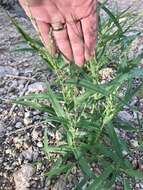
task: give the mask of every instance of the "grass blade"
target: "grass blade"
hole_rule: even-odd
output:
[[[14,102],[14,103],[25,106],[31,107],[31,108],[39,110],[43,112],[47,112],[52,115],[55,115],[55,113],[54,109],[44,104],[42,104],[30,101],[24,101],[16,100],[12,102]]]
[[[47,86],[48,94],[47,93],[50,103],[51,101],[52,106],[54,109],[58,117],[59,116],[61,118],[66,118],[66,115],[64,111],[58,101],[55,95],[55,94],[50,87],[50,86],[47,82]]]
[[[124,33],[123,32],[122,28],[119,22],[116,17],[117,16],[113,16],[115,15],[103,4],[99,2],[99,3],[101,7],[107,14],[111,19],[115,25],[116,25],[118,29],[120,34]]]

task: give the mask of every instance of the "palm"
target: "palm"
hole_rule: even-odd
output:
[[[85,59],[87,60],[93,55],[96,41],[97,18],[96,13],[96,0],[58,0],[50,0],[52,1],[46,0],[19,0],[19,1],[25,10],[28,16],[34,17],[36,21],[42,37],[43,41],[46,46],[49,45],[49,40],[48,35],[52,23],[65,23],[66,26],[64,30],[58,31],[53,31],[53,35],[56,42],[56,45],[63,55],[70,60],[74,60],[78,65],[82,65]],[[55,53],[56,49],[54,44],[53,49]],[[29,1],[26,4],[25,1]]]

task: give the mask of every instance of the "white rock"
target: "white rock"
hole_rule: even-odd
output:
[[[31,134],[33,140],[37,140],[39,136],[39,132],[36,130],[34,128]]]
[[[34,167],[30,164],[26,164],[22,165],[21,169],[20,169],[13,174],[15,185],[15,190],[29,190],[29,181],[32,176],[35,172],[35,171]]]
[[[37,145],[37,147],[42,148],[43,147],[43,143],[42,142],[38,142]]]
[[[29,85],[28,88],[28,92],[26,94],[40,92],[44,92],[46,89],[45,83],[43,82],[36,82],[34,83]]]
[[[109,67],[105,68],[104,68],[99,71],[99,73],[103,81],[102,83],[104,83],[111,80],[112,79],[115,72],[112,68],[107,68]]]
[[[27,160],[31,161],[33,157],[33,152],[32,147],[29,147],[28,149],[22,152],[22,156]]]
[[[28,118],[32,115],[31,114],[28,110],[27,112],[25,112],[24,116],[26,117],[24,118]]]
[[[128,122],[133,120],[133,118],[131,114],[130,114],[126,111],[120,111],[118,114],[118,118],[123,121]]]
[[[7,154],[11,154],[12,152],[12,150],[10,149],[8,149],[4,152]]]
[[[23,127],[23,124],[21,122],[17,122],[15,125],[15,129],[16,127],[18,129]]]
[[[31,122],[33,122],[31,118],[24,118],[24,120],[23,120],[25,125],[27,126],[31,124],[33,123]]]
[[[123,150],[122,153],[124,156],[128,155],[128,152],[125,150]]]
[[[23,144],[23,140],[17,137],[16,136],[13,140],[14,143],[16,148],[19,149],[21,148]]]

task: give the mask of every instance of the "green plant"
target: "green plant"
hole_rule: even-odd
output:
[[[39,54],[45,61],[56,76],[50,84],[46,82],[47,88],[47,92],[38,94],[33,94],[21,97],[16,100],[16,103],[31,107],[48,113],[46,119],[47,125],[44,136],[44,149],[47,159],[54,159],[53,167],[45,175],[51,178],[63,174],[67,177],[73,168],[77,167],[82,173],[82,177],[75,188],[76,190],[80,190],[84,188],[88,190],[108,189],[112,189],[116,180],[121,176],[125,178],[124,184],[124,189],[130,189],[128,182],[129,178],[143,179],[142,172],[135,170],[130,162],[127,158],[133,151],[125,140],[118,135],[116,129],[122,129],[140,134],[142,130],[131,123],[120,121],[117,116],[118,112],[123,110],[124,106],[128,106],[130,110],[138,112],[137,108],[130,106],[130,102],[135,95],[142,89],[142,83],[135,88],[132,83],[136,77],[142,81],[143,75],[143,68],[139,68],[138,65],[143,57],[143,53],[131,57],[129,56],[132,42],[140,35],[140,31],[133,31],[132,25],[138,20],[138,16],[130,14],[129,9],[119,13],[113,13],[103,4],[99,4],[99,12],[101,9],[106,12],[106,17],[102,17],[99,23],[99,38],[96,53],[96,59],[90,61],[85,64],[83,68],[79,68],[74,64],[65,64],[61,57],[55,58],[51,57],[47,51],[38,40],[32,38],[17,24],[15,20],[11,19],[13,23],[21,34],[29,46],[19,51],[33,51]],[[61,135],[53,145],[49,145],[48,127],[52,123],[54,132]],[[93,162],[100,168],[100,174],[91,170]],[[103,81],[103,72],[112,71],[106,74],[111,79]],[[51,105],[43,104],[44,100],[48,100]],[[140,137],[140,148],[142,147],[143,139]],[[53,87],[57,87],[57,91],[53,91]],[[126,156],[122,153],[126,151]]]

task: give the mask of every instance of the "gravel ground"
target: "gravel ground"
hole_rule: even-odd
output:
[[[43,145],[42,140],[44,124],[40,124],[43,119],[43,115],[39,112],[6,103],[0,103],[0,171],[0,189],[11,190],[15,189],[14,186],[13,175],[14,177],[16,171],[23,165],[33,174],[34,167],[33,162],[38,160],[39,164],[36,167],[36,171],[29,185],[31,189],[42,189],[46,188],[46,184],[43,174],[49,163],[44,158],[42,150]],[[46,80],[50,80],[51,74],[47,69],[47,68],[40,59],[32,53],[21,53],[12,51],[17,48],[21,40],[20,36],[15,29],[11,24],[4,10],[0,8],[0,65],[0,97],[5,100],[14,99],[18,96],[33,92],[45,91],[43,83]],[[27,30],[29,32],[34,35],[35,31],[28,20],[22,17],[20,18],[12,13],[11,17],[12,16],[16,18]],[[23,188],[17,188],[17,190],[22,189]],[[29,170],[28,167],[33,167]],[[32,165],[28,166],[30,162]]]
[[[50,164],[44,156],[42,149],[43,147],[42,138],[45,125],[43,121],[44,116],[41,112],[19,106],[12,105],[7,101],[10,99],[14,99],[19,96],[33,92],[45,91],[44,82],[46,80],[51,80],[52,76],[45,65],[40,58],[32,53],[26,53],[14,52],[13,50],[17,48],[21,40],[20,36],[10,22],[3,8],[0,8],[0,97],[7,102],[0,101],[0,190],[51,190],[68,190],[72,189],[74,179],[67,186],[61,175],[61,177],[54,183],[46,179],[43,174],[48,168]],[[27,18],[23,17],[23,12],[16,4],[10,12],[11,16],[15,17],[26,29],[31,35],[36,35],[34,30]],[[124,8],[133,3],[133,0],[129,1],[120,0],[119,7]],[[135,10],[143,10],[143,1],[135,1]],[[119,115],[123,120],[123,116],[129,120],[133,118],[126,110]],[[139,190],[143,189],[143,183],[135,183],[135,188],[133,189]],[[132,146],[137,146],[137,143],[134,137],[131,137],[132,141]],[[143,45],[143,38],[136,45]],[[139,103],[142,110],[143,108],[143,100]],[[141,153],[136,156],[141,157],[143,153]],[[74,174],[69,177],[73,179],[75,174]],[[126,134],[122,133],[122,137]],[[53,134],[49,132],[52,137]]]

